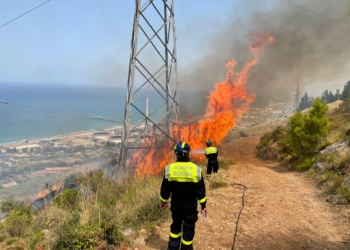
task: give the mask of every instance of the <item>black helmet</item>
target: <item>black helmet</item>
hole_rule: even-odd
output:
[[[206,144],[208,147],[212,146],[212,144],[211,140],[207,140],[206,143]]]
[[[174,150],[175,155],[176,153],[177,158],[180,158],[189,157],[189,153],[191,149],[189,144],[185,142],[180,141],[180,142],[175,145]]]

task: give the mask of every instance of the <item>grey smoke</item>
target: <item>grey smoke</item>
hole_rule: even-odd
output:
[[[267,48],[265,52],[261,53],[258,64],[250,70],[247,87],[252,93],[256,93],[258,99],[267,102],[277,97],[286,100],[293,100],[296,86],[300,82],[301,92],[306,90],[313,84],[319,91],[318,95],[328,87],[320,84],[337,81],[340,75],[349,64],[350,54],[350,18],[348,14],[348,0],[331,1],[327,0],[319,0],[303,1],[289,0],[289,2],[311,10],[302,9],[278,0],[259,1],[255,0],[240,1],[232,9],[232,16],[226,20],[227,26],[218,28],[218,31],[214,33],[206,44],[205,54],[191,67],[181,68],[180,75],[180,81],[191,85],[193,90],[205,92],[212,91],[215,83],[225,79],[225,65],[230,59],[234,59],[238,62],[237,71],[251,56],[248,46],[253,41],[249,35],[255,32],[269,32],[275,39],[275,43]],[[206,105],[206,99],[202,96],[194,95],[191,99],[180,97],[187,106],[184,111],[202,113]],[[334,91],[345,84],[340,78],[336,86],[331,86],[330,90]],[[244,18],[237,19],[233,18],[237,12],[244,13]]]

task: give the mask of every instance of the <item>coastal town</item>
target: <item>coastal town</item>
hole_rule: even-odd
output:
[[[106,130],[77,133],[36,140],[25,140],[13,143],[0,144],[0,200],[31,195],[37,195],[39,191],[50,183],[55,183],[73,173],[85,171],[89,168],[93,168],[105,162],[115,158],[119,155],[122,133],[122,127],[113,127]],[[136,136],[133,133],[131,137]]]

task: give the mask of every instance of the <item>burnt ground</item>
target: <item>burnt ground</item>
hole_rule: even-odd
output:
[[[223,146],[222,155],[232,158],[234,163],[228,171],[219,170],[221,177],[230,182],[243,184],[248,188],[245,193],[245,205],[239,220],[237,236],[234,249],[294,249],[350,249],[350,207],[333,205],[326,202],[321,195],[321,191],[317,189],[313,182],[307,178],[307,174],[290,171],[287,167],[275,162],[263,162],[255,157],[254,150],[261,136],[254,136],[233,140]],[[243,187],[239,186],[221,188],[207,191],[208,203],[207,207],[209,216],[205,223],[199,215],[199,220],[196,225],[196,234],[194,240],[194,248],[206,250],[232,249],[237,220],[242,204]],[[136,249],[166,249],[171,220],[170,218],[158,227],[155,235],[147,239],[146,245]]]

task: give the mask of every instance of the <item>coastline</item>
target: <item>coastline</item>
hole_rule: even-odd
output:
[[[12,147],[21,146],[27,144],[35,144],[41,142],[39,141],[48,140],[59,139],[63,139],[66,137],[73,137],[78,136],[91,135],[96,132],[103,131],[111,132],[113,130],[122,128],[124,126],[118,125],[120,126],[115,126],[103,129],[92,129],[85,131],[79,131],[66,134],[62,135],[57,135],[40,138],[35,138],[27,140],[23,140],[11,142],[0,143],[0,147]]]

